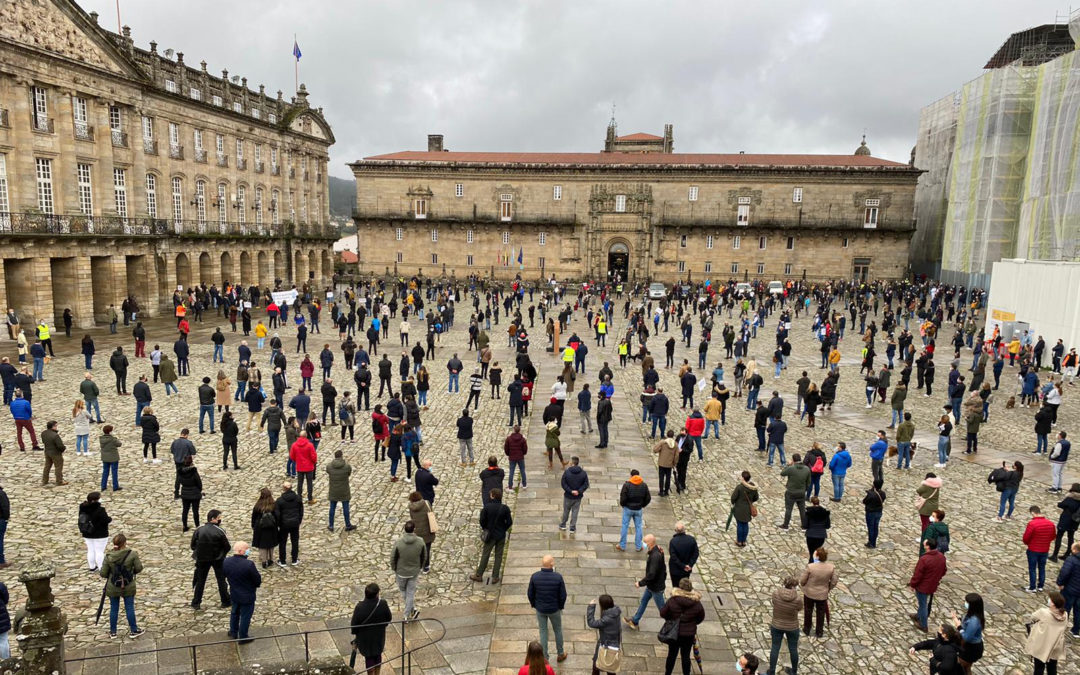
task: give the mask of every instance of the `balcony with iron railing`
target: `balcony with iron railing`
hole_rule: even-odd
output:
[[[207,163],[207,151],[203,148],[196,148],[194,155],[194,161],[198,163]]]
[[[290,167],[288,171],[288,178],[290,179],[294,179],[295,177],[295,168],[291,167]]]
[[[218,167],[228,167],[229,163],[228,160],[229,156],[221,153],[217,153],[216,162]]]
[[[280,166],[276,164],[272,164],[271,167],[271,175],[276,176],[280,176]]]
[[[144,152],[145,154],[158,155],[158,148],[156,140],[144,137],[143,140]]]
[[[183,146],[179,145],[170,145],[169,154],[170,159],[184,160],[184,150]]]
[[[264,173],[265,167],[264,162],[260,160],[256,160],[254,164],[254,172],[260,174]]]
[[[112,144],[114,147],[127,148],[128,146],[128,138],[127,133],[119,129],[111,129]]]
[[[915,230],[915,220],[907,218],[882,218],[873,226],[864,225],[862,213],[851,217],[832,216],[824,218],[806,216],[780,216],[751,214],[747,222],[739,223],[734,213],[708,215],[696,215],[682,214],[678,215],[654,214],[651,223],[654,227],[707,228],[757,229],[802,230],[842,230],[851,231],[864,230],[869,231],[878,230],[894,232],[909,232]]]
[[[380,222],[407,221],[422,221],[429,224],[434,223],[462,224],[475,223],[480,224],[507,223],[537,225],[574,225],[578,220],[572,208],[542,211],[518,209],[513,211],[509,219],[504,218],[500,210],[486,210],[478,208],[449,208],[429,203],[424,213],[418,216],[410,206],[395,208],[358,208],[353,211],[353,219]]]
[[[337,228],[329,224],[301,223],[256,223],[228,221],[224,222],[205,220],[179,220],[143,217],[97,216],[0,212],[0,235],[16,235],[127,236],[164,237],[172,236],[191,237],[275,237],[290,236],[329,239],[337,239]]]
[[[74,126],[74,137],[78,140],[93,142],[94,140],[94,128],[91,126],[84,123],[76,123]]]
[[[10,128],[9,110],[0,108],[0,127]]]
[[[241,158],[237,157],[237,164],[236,168],[239,170],[246,170],[247,166],[247,162],[245,158]]]
[[[40,117],[35,115],[32,120],[32,131],[39,133],[50,134],[54,133],[54,120],[51,118]]]

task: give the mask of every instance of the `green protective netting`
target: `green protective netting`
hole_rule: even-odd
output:
[[[941,257],[948,201],[949,175],[956,135],[958,110],[960,98],[958,93],[953,93],[923,108],[920,114],[920,121],[915,153],[915,166],[923,171],[918,180],[915,202],[915,218],[918,226],[911,243],[911,256],[913,271],[930,274],[936,278]]]

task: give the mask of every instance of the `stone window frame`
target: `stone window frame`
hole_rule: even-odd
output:
[[[547,235],[546,231],[539,231],[538,234],[538,246],[546,246],[546,241]]]
[[[471,228],[466,231],[466,244],[474,244],[474,232]]]
[[[677,262],[677,270],[680,274],[686,271],[686,262],[681,260]]]
[[[730,268],[730,274],[734,275],[738,274],[739,270],[739,263],[737,262],[732,262]]]
[[[81,214],[85,216],[93,216],[93,184],[92,179],[93,169],[91,164],[84,162],[77,162],[76,168],[79,206]]]
[[[694,185],[688,187],[688,201],[693,202],[698,201],[699,193],[699,186]]]
[[[784,269],[784,275],[789,277],[792,273],[792,263],[786,263]]]
[[[706,236],[705,249],[714,249],[714,235],[708,234]]]
[[[798,186],[793,188],[792,197],[792,203],[802,203],[803,199],[803,188]]]
[[[626,213],[627,197],[625,194],[616,194],[614,200],[614,212],[619,213]]]
[[[474,265],[474,257],[471,253],[466,256],[466,266],[469,267],[473,267]]]
[[[794,250],[795,240],[795,236],[787,236],[785,244],[785,250]]]
[[[562,201],[562,185],[558,184],[553,185],[553,201]]]
[[[157,192],[157,183],[158,175],[152,171],[147,171],[144,182],[146,202],[147,216],[150,218],[157,218],[158,211]]]
[[[765,263],[763,262],[758,262],[757,265],[757,275],[764,275],[765,273]]]
[[[732,240],[732,249],[737,250],[741,249],[741,235],[733,235]]]
[[[455,192],[455,198],[464,198],[464,183],[456,183],[454,188]]]
[[[711,274],[712,272],[712,262],[710,261],[705,261],[704,264],[704,270],[703,270],[705,274]]]
[[[122,167],[114,167],[113,171],[114,185],[114,203],[118,217],[124,218],[128,217],[127,182],[126,169]]]

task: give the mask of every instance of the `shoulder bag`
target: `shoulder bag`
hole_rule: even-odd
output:
[[[756,518],[758,515],[758,510],[755,504],[750,500],[747,492],[744,492],[744,497],[748,503],[750,507],[750,512],[751,518]]]
[[[662,643],[669,645],[674,645],[678,643],[679,633],[680,618],[667,619],[658,633],[658,640]]]
[[[433,510],[429,507],[427,511],[427,518],[430,532],[433,534],[437,534],[439,531],[439,526],[437,520],[436,515]]]
[[[618,673],[621,665],[621,652],[619,647],[609,646],[601,644],[599,647],[595,664],[596,668],[602,672],[613,673]]]
[[[928,499],[920,496],[916,500],[915,504],[917,508],[921,509],[925,504]],[[939,490],[935,489],[934,493],[932,493],[931,497],[936,496]]]

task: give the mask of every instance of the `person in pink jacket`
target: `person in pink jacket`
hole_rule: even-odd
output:
[[[290,448],[290,458],[295,464],[298,477],[296,492],[301,499],[303,498],[303,487],[306,479],[308,488],[308,505],[315,504],[313,489],[313,482],[317,460],[317,453],[315,447],[308,438],[306,431],[301,431],[297,439]]]

